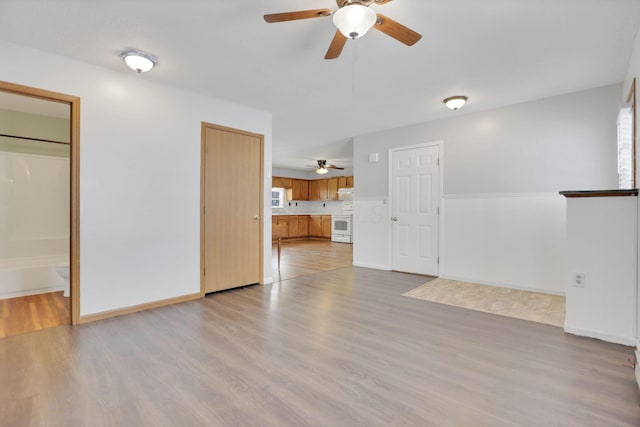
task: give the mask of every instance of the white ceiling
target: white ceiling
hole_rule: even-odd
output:
[[[109,0],[2,0],[0,7],[0,39],[70,57],[125,73],[129,72],[118,54],[126,48],[137,48],[159,56],[160,66],[142,77],[160,83],[176,85],[273,113],[273,137],[274,167],[302,168],[320,157],[343,167],[351,164],[351,136],[472,112],[623,81],[640,16],[640,0],[395,0],[385,5],[371,7],[422,34],[424,38],[410,48],[375,30],[356,41],[348,41],[340,59],[327,61],[323,58],[335,31],[330,17],[273,24],[264,23],[262,14],[329,7],[336,10],[334,0]],[[454,113],[444,108],[442,98],[461,93],[471,98],[463,110]]]

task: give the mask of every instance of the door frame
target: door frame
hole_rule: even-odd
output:
[[[81,324],[80,315],[80,187],[80,157],[79,153],[80,135],[80,98],[78,97],[3,81],[0,81],[0,91],[66,104],[70,106],[70,237],[69,259],[70,263],[70,308],[71,325]]]
[[[437,140],[429,142],[390,148],[388,151],[388,168],[387,172],[388,176],[388,217],[392,217],[393,201],[392,162],[393,153],[412,149],[434,147],[438,147],[438,153],[439,163],[438,168],[439,192],[438,205],[440,209],[438,219],[438,244],[437,242],[439,262],[437,265],[437,273],[436,277],[439,277],[441,273],[441,268],[444,264],[443,249],[443,228],[444,209],[443,207],[444,155],[444,140]],[[393,256],[393,225],[389,219],[388,228],[388,248],[389,264],[390,270],[394,271]]]
[[[260,284],[264,284],[264,182],[264,135],[238,129],[227,127],[206,122],[201,122],[201,150],[200,154],[201,160],[200,183],[200,296],[205,297],[205,255],[204,251],[205,247],[205,180],[206,162],[205,153],[206,129],[212,129],[235,133],[258,138],[260,142],[260,199],[259,203],[260,207],[260,223],[259,240],[260,252],[259,254]]]

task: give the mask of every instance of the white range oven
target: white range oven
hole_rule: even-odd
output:
[[[352,243],[352,215],[332,215],[331,218],[332,229],[331,227],[332,235],[331,240],[334,242],[348,243]]]

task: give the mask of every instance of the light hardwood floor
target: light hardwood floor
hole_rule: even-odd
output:
[[[0,300],[0,338],[25,333],[36,331],[42,329],[70,323],[70,305],[69,298],[63,298],[63,291],[55,292],[34,295]]]
[[[352,265],[352,245],[343,243],[332,242],[328,240],[320,240],[309,239],[305,240],[284,241],[281,245],[281,265],[279,273],[277,267],[277,252],[276,245],[273,243],[272,258],[272,268],[274,281],[283,280],[335,269]]]
[[[62,326],[0,340],[0,424],[6,426],[460,426],[640,426],[640,394],[627,359],[633,356],[630,348],[564,334],[560,328],[403,297],[403,293],[425,282],[422,276],[347,267],[262,286],[254,286],[217,293],[202,299],[79,326]]]

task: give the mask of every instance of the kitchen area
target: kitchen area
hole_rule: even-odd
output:
[[[305,179],[282,176],[272,176],[272,238],[274,245],[274,272],[279,272],[280,279],[295,277],[352,265],[352,245],[353,191],[354,183],[353,176],[341,176],[317,179]],[[277,254],[278,239],[281,247],[281,265],[278,269]]]

